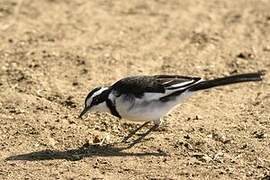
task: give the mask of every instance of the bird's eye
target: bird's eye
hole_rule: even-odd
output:
[[[97,98],[95,98],[93,99],[92,104],[98,104],[99,100],[98,96]]]

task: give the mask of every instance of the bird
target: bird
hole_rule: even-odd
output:
[[[183,102],[183,100],[199,91],[209,89],[214,87],[246,82],[257,81],[261,81],[264,74],[263,72],[255,72],[253,73],[249,73],[239,74],[216,78],[208,80],[205,80],[200,77],[173,75],[145,75],[129,76],[117,81],[110,86],[103,86],[97,87],[90,91],[85,99],[84,107],[79,116],[81,118],[91,112],[106,112],[118,118],[123,118],[132,121],[139,122],[143,122],[143,124],[133,131],[127,136],[124,138],[122,142],[126,142],[130,138],[138,131],[151,122],[154,124],[150,129],[139,138],[136,142],[140,141],[142,139],[152,131],[156,129],[160,126],[163,117]]]

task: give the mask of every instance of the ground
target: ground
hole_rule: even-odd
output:
[[[209,1],[195,0],[133,0],[129,1],[121,0],[72,0],[1,0],[0,5],[0,159],[0,179],[124,179],[270,179],[270,26],[270,0],[213,0]],[[93,113],[83,120],[77,118],[83,106],[85,97],[92,88],[101,85],[108,85],[125,76],[143,74],[173,74],[197,76],[211,78],[246,72],[254,72],[264,70],[266,74],[262,82],[245,83],[223,87],[201,92],[192,97],[165,117],[162,127],[148,136],[145,140],[129,149],[120,149],[126,145],[120,143],[121,139],[138,125],[101,113]],[[98,144],[105,136],[106,138],[102,147]]]

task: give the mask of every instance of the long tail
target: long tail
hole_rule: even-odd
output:
[[[190,88],[189,87],[189,91],[195,91],[207,89],[218,86],[220,86],[237,83],[255,81],[261,81],[264,74],[263,72],[259,72],[255,73],[251,73],[235,75],[230,76],[221,78],[214,79],[212,80],[208,80],[202,81],[196,84]]]

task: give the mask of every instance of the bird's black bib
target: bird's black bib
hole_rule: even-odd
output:
[[[116,108],[112,101],[109,99],[107,99],[106,102],[107,105],[110,110],[111,114],[119,118],[121,118],[121,117]]]

